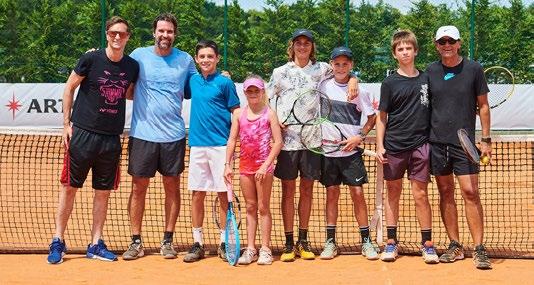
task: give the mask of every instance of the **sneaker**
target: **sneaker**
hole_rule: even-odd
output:
[[[257,253],[255,249],[252,249],[247,247],[238,260],[238,264],[242,265],[246,265],[250,264],[258,259]]]
[[[184,257],[183,261],[186,262],[194,262],[199,260],[203,258],[205,254],[203,246],[201,245],[197,242],[195,242],[192,247],[189,251]]]
[[[311,260],[315,259],[315,254],[313,253],[309,244],[308,241],[304,240],[302,240],[297,242],[297,255],[301,257],[302,259],[307,260]]]
[[[217,254],[223,261],[227,261],[226,254],[226,248],[225,241],[224,243],[223,241],[217,249]]]
[[[160,250],[160,254],[166,259],[174,259],[177,257],[177,253],[174,248],[172,241],[164,240],[161,243]]]
[[[99,239],[97,244],[93,245],[89,244],[87,250],[86,257],[92,259],[96,259],[104,261],[116,261],[117,259],[116,255],[107,249],[107,247],[102,239]]]
[[[63,257],[65,254],[66,250],[66,246],[64,240],[63,241],[59,238],[53,238],[52,242],[49,246],[49,254],[47,260],[48,264],[59,264],[63,262]]]
[[[329,238],[325,243],[324,249],[320,255],[320,259],[327,260],[333,259],[334,257],[338,255],[338,248],[332,238]]]
[[[384,248],[384,250],[379,258],[383,261],[390,262],[395,261],[398,255],[398,247],[396,243],[388,243]]]
[[[484,245],[478,245],[477,247],[476,245],[473,255],[473,261],[476,267],[476,268],[485,270],[486,269],[492,269],[491,263]]]
[[[426,264],[435,264],[439,263],[439,259],[432,241],[426,241],[423,245],[421,250],[423,259]]]
[[[259,257],[257,261],[257,264],[260,265],[271,265],[273,261],[272,253],[270,249],[265,249],[261,248],[259,252]]]
[[[292,262],[295,260],[296,256],[295,250],[293,245],[292,244],[290,245],[285,245],[282,254],[280,258],[280,261],[285,262]]]
[[[371,242],[369,238],[365,238],[363,243],[362,244],[362,256],[366,257],[369,260],[375,260],[379,259],[379,256],[377,251]]]
[[[440,256],[439,261],[442,263],[450,263],[455,261],[458,260],[464,259],[464,254],[462,245],[456,241],[452,240],[448,248],[445,253]]]
[[[123,260],[134,260],[140,257],[144,256],[144,251],[142,243],[132,242],[128,248],[127,251],[124,252],[122,256]]]

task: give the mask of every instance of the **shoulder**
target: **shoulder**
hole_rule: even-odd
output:
[[[441,62],[439,61],[435,61],[430,64],[429,65],[425,71],[425,72],[429,73],[427,72],[432,72],[436,70],[437,68],[441,66]]]
[[[233,81],[229,78],[219,73],[218,73],[215,78],[217,83],[218,83],[224,86],[233,86],[235,89],[235,85]]]
[[[141,56],[146,54],[150,47],[139,47],[135,49],[130,53],[130,56],[135,59],[136,59]]]
[[[465,61],[465,67],[474,69],[475,70],[483,70],[483,68],[481,64],[479,62],[471,60],[466,58]]]
[[[189,60],[193,61],[193,57],[188,53],[175,47],[173,47],[172,52],[176,57],[181,58],[188,60]]]

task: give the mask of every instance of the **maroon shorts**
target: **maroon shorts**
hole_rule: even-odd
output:
[[[408,178],[423,182],[430,182],[430,176],[429,151],[430,148],[428,143],[426,143],[415,149],[398,153],[386,153],[386,156],[388,163],[384,164],[384,179],[388,181],[397,180],[403,178],[406,171],[408,172]]]

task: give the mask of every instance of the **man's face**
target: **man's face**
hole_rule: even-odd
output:
[[[210,47],[205,47],[207,48],[203,48],[199,49],[195,57],[195,60],[203,74],[210,74],[214,73],[217,67],[220,57],[215,53],[214,49]]]
[[[451,58],[459,55],[459,51],[461,46],[461,41],[459,40],[454,40],[454,39],[447,36],[444,36],[436,41],[435,44],[437,50],[440,54],[442,58],[442,59]]]
[[[158,48],[162,50],[166,50],[169,49],[173,47],[173,43],[175,39],[175,32],[174,25],[170,22],[161,20],[157,22],[156,28],[153,35],[155,40],[155,44]]]
[[[313,45],[312,41],[308,38],[304,36],[298,36],[293,42],[293,50],[296,58],[300,60],[309,60],[311,53]]]
[[[108,44],[109,47],[113,49],[119,50],[123,50],[130,37],[127,26],[123,23],[117,23],[113,25],[109,27],[109,28],[106,32],[106,36]]]
[[[393,55],[394,58],[401,64],[405,65],[414,63],[416,55],[417,55],[417,51],[413,45],[412,43],[404,42],[400,42],[395,48]]]
[[[342,82],[348,79],[350,71],[352,70],[353,64],[352,60],[346,56],[342,55],[337,57],[332,60],[331,59],[331,64],[336,81]]]

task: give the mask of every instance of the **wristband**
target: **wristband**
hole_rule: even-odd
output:
[[[367,134],[364,134],[363,131],[360,130],[359,135],[361,137],[361,141],[364,142],[366,139]]]
[[[481,139],[481,143],[482,142],[489,144],[491,143],[491,137],[482,137]]]

